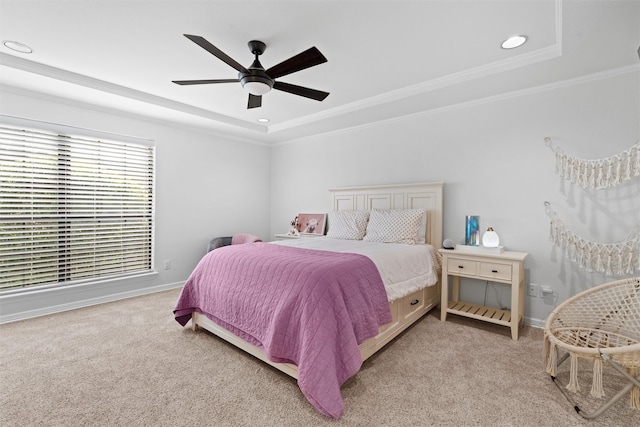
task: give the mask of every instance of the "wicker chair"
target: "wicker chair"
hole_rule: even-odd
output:
[[[546,369],[552,379],[579,414],[585,418],[596,418],[622,397],[630,392],[630,407],[640,410],[640,276],[607,283],[582,292],[565,301],[552,312],[546,321],[544,347]],[[586,359],[593,362],[593,377],[591,395],[596,398],[604,397],[602,378],[603,361],[608,363],[623,376],[625,384],[619,392],[591,413],[586,413],[577,406],[565,389],[576,393],[580,388],[578,382],[578,358]],[[568,384],[563,387],[556,378],[558,366],[568,358],[570,359],[570,378]]]

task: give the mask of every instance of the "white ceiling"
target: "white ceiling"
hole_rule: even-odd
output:
[[[299,1],[107,0],[0,0],[0,40],[17,41],[33,47],[33,54],[20,54],[0,45],[0,82],[3,90],[65,98],[78,105],[91,104],[199,128],[257,142],[273,143],[406,115],[445,108],[609,70],[637,66],[640,40],[640,1],[529,0]],[[268,45],[260,60],[266,69],[314,45],[326,56],[329,62],[277,79],[285,82],[331,92],[323,103],[275,90],[263,96],[262,108],[246,110],[247,97],[239,83],[190,86],[176,86],[171,80],[236,78],[238,72],[183,36],[184,33],[200,35],[246,67],[254,60],[246,45],[249,40],[259,39]],[[530,38],[524,46],[511,50],[500,49],[500,42],[513,34],[525,34]],[[256,122],[261,116],[271,119],[267,126]]]

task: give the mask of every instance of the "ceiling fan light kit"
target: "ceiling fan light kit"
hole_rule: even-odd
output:
[[[185,34],[186,37],[224,62],[238,71],[238,79],[185,80],[181,81],[176,80],[172,82],[181,85],[191,85],[239,82],[249,95],[247,109],[260,107],[263,95],[274,89],[319,101],[324,100],[330,93],[278,81],[275,79],[328,61],[317,48],[313,47],[282,62],[266,70],[261,64],[258,58],[266,49],[266,44],[260,41],[254,40],[248,42],[249,49],[255,58],[251,66],[247,69],[202,37],[198,36]]]
[[[245,90],[249,93],[254,95],[259,96],[263,95],[267,93],[272,89],[273,85],[273,80],[257,75],[240,75],[243,73],[239,73],[239,79],[241,84]]]

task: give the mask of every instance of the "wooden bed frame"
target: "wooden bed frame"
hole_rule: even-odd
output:
[[[330,189],[333,210],[401,209],[422,208],[427,209],[425,241],[431,244],[438,250],[441,246],[443,231],[443,182],[430,183]],[[440,301],[440,282],[425,288],[390,303],[393,321],[381,327],[378,335],[362,343],[360,349],[364,361],[437,305]],[[297,379],[297,367],[291,364],[270,362],[260,348],[248,343],[212,321],[203,314],[194,312],[192,316],[192,325],[195,331],[200,327],[227,341],[272,366]]]

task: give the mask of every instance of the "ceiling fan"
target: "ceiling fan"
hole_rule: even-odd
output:
[[[328,61],[316,47],[312,47],[266,70],[260,63],[258,57],[266,50],[266,44],[260,41],[254,40],[248,42],[249,49],[255,56],[253,63],[246,68],[220,50],[201,36],[185,34],[183,35],[221,60],[238,71],[238,79],[183,80],[176,80],[172,82],[181,85],[192,85],[240,82],[244,89],[249,93],[247,109],[260,107],[262,102],[262,95],[273,89],[279,90],[319,101],[324,100],[330,93],[282,82],[275,79]]]

